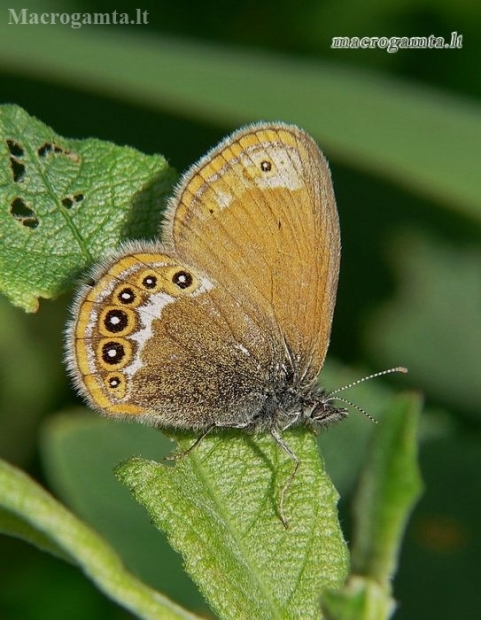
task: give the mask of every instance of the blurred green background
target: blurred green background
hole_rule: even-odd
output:
[[[0,0],[0,101],[18,104],[62,135],[75,138],[96,137],[163,155],[181,172],[236,126],[261,119],[294,122],[313,133],[330,160],[341,220],[343,251],[339,292],[326,377],[331,388],[369,372],[400,364],[410,367],[407,378],[387,380],[396,392],[404,386],[424,392],[427,406],[421,425],[420,461],[426,489],[407,530],[393,591],[400,605],[395,618],[476,619],[480,614],[481,450],[480,446],[481,256],[481,139],[480,4],[473,2],[404,0],[400,2],[309,0],[281,6],[273,2],[142,2],[141,11],[148,11],[148,26],[85,27],[8,25],[8,2]],[[151,429],[106,422],[80,408],[62,365],[62,334],[71,297],[71,293],[55,301],[42,301],[38,314],[27,315],[0,299],[0,456],[26,469],[120,550],[130,569],[189,608],[208,613],[194,586],[182,574],[181,561],[151,528],[146,515],[112,477],[112,466],[133,454],[159,459],[171,448],[168,441]],[[131,616],[103,598],[77,570],[18,541],[0,538],[0,619],[11,620],[126,618]],[[341,518],[349,541],[349,500],[371,425],[355,413],[343,425],[320,437],[327,465],[341,493]],[[332,50],[332,36],[444,36],[448,41],[453,30],[464,36],[462,50]],[[135,6],[123,1],[40,1],[29,7],[30,12],[134,12]],[[350,398],[376,416],[382,416],[384,382],[349,393]]]

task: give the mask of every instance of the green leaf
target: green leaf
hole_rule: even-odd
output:
[[[145,155],[133,149],[93,139],[83,140],[65,140],[17,106],[5,105],[0,111],[0,289],[14,303],[29,311],[37,310],[39,297],[50,298],[63,292],[85,268],[115,249],[123,239],[154,235],[159,225],[163,198],[171,189],[173,174],[162,157]]]
[[[148,620],[193,620],[197,617],[184,610],[159,593],[147,587],[126,571],[118,557],[102,539],[70,513],[24,473],[3,461],[0,461],[0,530],[20,537],[58,555],[68,558],[82,569],[87,576],[108,596],[141,618]]]
[[[375,435],[366,467],[361,476],[354,505],[355,527],[352,555],[352,572],[369,576],[382,585],[387,586],[396,569],[398,551],[406,523],[413,506],[420,496],[422,487],[417,461],[417,427],[421,404],[418,396],[411,395],[404,397],[400,397],[394,402]]]
[[[354,533],[351,557],[351,574],[343,590],[336,592],[325,592],[323,602],[326,616],[333,620],[348,620],[355,618],[361,620],[382,620],[390,616],[395,607],[391,594],[391,580],[396,569],[402,536],[414,504],[420,496],[422,486],[417,463],[417,427],[420,408],[420,398],[414,395],[407,395],[396,400],[379,426],[373,440],[367,464],[361,475],[354,506]]]
[[[364,169],[372,171],[430,197],[479,223],[481,219],[481,189],[478,166],[481,156],[481,113],[479,105],[465,99],[371,72],[347,68],[339,63],[302,60],[285,56],[179,40],[158,36],[154,38],[117,32],[106,35],[94,29],[81,29],[72,36],[71,30],[57,27],[27,28],[13,27],[2,21],[0,25],[0,61],[19,73],[101,93],[199,119],[231,126],[259,119],[276,119],[299,124],[319,139],[329,155]]]
[[[61,546],[57,545],[50,537],[26,521],[26,520],[7,510],[0,508],[0,532],[26,541],[40,549],[60,558],[66,561],[71,562],[70,556],[62,550]]]
[[[76,408],[48,418],[42,429],[41,456],[48,482],[58,496],[79,516],[95,529],[120,555],[124,564],[146,583],[158,589],[180,604],[198,610],[206,606],[198,590],[183,570],[181,558],[152,525],[146,512],[132,497],[128,489],[121,485],[113,474],[114,467],[133,455],[159,460],[168,455],[172,448],[172,441],[157,429],[144,425],[112,421],[81,408]],[[111,518],[114,509],[115,519]]]
[[[172,546],[183,555],[187,571],[196,582],[214,610],[222,619],[257,618],[314,618],[319,616],[319,598],[322,587],[338,587],[345,578],[347,561],[345,544],[338,523],[336,505],[338,496],[325,472],[317,450],[315,437],[303,428],[285,433],[285,439],[302,462],[286,498],[285,509],[290,529],[284,527],[278,515],[279,494],[292,470],[292,461],[268,435],[251,436],[241,432],[224,432],[218,436],[208,436],[172,467],[137,458],[131,459],[118,467],[117,474],[120,480],[130,488],[137,500],[146,507],[154,524],[166,533]],[[192,443],[193,437],[178,438],[182,448],[187,449]]]
[[[328,591],[324,593],[323,602],[323,610],[327,620],[385,620],[390,617],[395,607],[394,603],[382,587],[374,581],[364,577],[351,575],[342,591]]]

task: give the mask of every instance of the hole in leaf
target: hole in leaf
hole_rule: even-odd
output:
[[[24,226],[33,230],[37,228],[39,224],[38,218],[34,217],[30,217],[32,218],[26,218],[21,221]]]
[[[25,166],[14,157],[10,157],[10,164],[12,172],[13,180],[18,183],[22,182],[24,178],[25,172]]]
[[[18,222],[27,227],[33,229],[38,228],[39,222],[33,210],[25,204],[25,203],[22,199],[17,197],[12,202],[10,206],[10,213]]]
[[[74,206],[83,201],[84,199],[84,194],[82,193],[77,193],[77,194],[70,196],[64,197],[62,200],[62,204],[65,208],[69,209]]]
[[[37,152],[40,157],[45,157],[53,152],[55,146],[51,143],[45,143],[40,147],[38,148]]]
[[[38,218],[34,217],[30,217],[32,218],[26,218],[22,220],[22,224],[26,227],[27,227],[33,230],[37,228],[39,224]]]
[[[37,149],[38,157],[44,158],[52,154],[60,154],[64,155],[77,164],[80,160],[79,155],[67,149],[65,149],[52,142],[46,142]]]
[[[12,156],[17,157],[23,157],[24,155],[24,151],[20,144],[17,142],[13,140],[9,139],[6,140],[7,146]]]
[[[51,154],[62,154],[69,155],[70,151],[66,150],[54,143],[46,142],[42,146],[38,148],[37,152],[40,157],[46,157]]]

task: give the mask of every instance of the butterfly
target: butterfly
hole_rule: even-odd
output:
[[[167,207],[159,242],[126,242],[118,252],[93,270],[89,283],[80,287],[67,331],[67,365],[76,386],[92,408],[110,417],[135,419],[157,427],[195,430],[201,438],[214,429],[234,428],[269,433],[295,464],[281,497],[280,516],[284,522],[283,499],[300,463],[281,432],[298,424],[316,428],[338,422],[348,415],[345,408],[333,406],[334,397],[319,386],[318,379],[328,348],[338,280],[340,256],[339,222],[328,163],[313,139],[298,127],[281,123],[262,123],[245,126],[225,139],[185,173]]]

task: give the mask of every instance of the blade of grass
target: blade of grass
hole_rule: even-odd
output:
[[[175,604],[166,597],[145,585],[126,571],[116,553],[95,533],[91,530],[24,473],[3,461],[0,461],[0,530],[20,537],[60,556],[67,556],[75,564],[82,568],[86,575],[108,596],[141,618],[147,620],[194,620],[198,618]]]
[[[422,485],[417,462],[417,428],[420,409],[419,396],[410,394],[397,398],[392,404],[374,436],[366,466],[362,472],[354,504],[354,532],[351,559],[351,573],[343,589],[339,591],[325,591],[323,598],[323,610],[329,620],[385,620],[391,616],[396,606],[392,594],[391,580],[395,572],[403,534],[410,513],[422,490]]]
[[[317,62],[173,39],[82,29],[73,36],[71,29],[58,27],[17,27],[2,23],[0,27],[0,67],[5,71],[50,80],[211,122],[231,125],[262,118],[296,122],[315,135],[321,142],[330,156],[384,176],[437,200],[451,209],[481,222],[481,186],[478,179],[478,163],[481,157],[481,111],[479,105],[447,94],[358,70],[349,70],[332,63]]]

